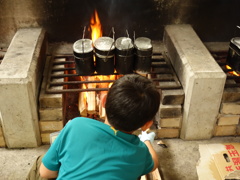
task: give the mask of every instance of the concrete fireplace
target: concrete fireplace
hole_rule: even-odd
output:
[[[185,140],[194,140],[209,139],[214,136],[235,135],[239,135],[238,127],[240,114],[238,111],[227,114],[229,107],[239,108],[238,100],[239,102],[240,90],[230,97],[231,100],[226,100],[228,95],[235,92],[223,90],[226,80],[226,75],[219,66],[203,43],[190,25],[182,24],[184,25],[169,25],[165,27],[163,42],[157,42],[156,49],[165,55],[176,73],[182,88],[175,91],[162,91],[162,98],[161,109],[156,117],[159,124],[159,129],[153,129],[157,134],[157,138],[181,138]],[[59,55],[58,61],[65,61],[60,55],[72,53],[72,44],[63,44],[59,43],[55,48],[50,48],[46,54],[47,47],[46,32],[40,28],[28,28],[26,29],[19,29],[15,35],[0,65],[0,120],[1,124],[0,133],[0,146],[6,146],[10,148],[33,147],[49,143],[49,134],[63,129],[63,117],[62,94],[50,94],[46,93],[46,88],[48,81],[49,69],[51,64],[48,57]],[[222,128],[227,129],[227,133],[222,133]],[[59,78],[58,81],[63,81],[63,78]],[[233,100],[233,96],[238,96]],[[230,119],[228,122],[224,119]],[[62,73],[57,71],[56,74]]]

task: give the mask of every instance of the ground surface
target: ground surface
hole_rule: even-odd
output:
[[[240,137],[215,137],[210,140],[198,141],[184,141],[180,139],[163,139],[163,142],[166,144],[167,148],[164,148],[158,145],[157,146],[158,139],[154,143],[154,147],[157,152],[159,156],[159,160],[160,164],[159,168],[163,180],[197,180],[198,178],[196,170],[196,165],[200,157],[198,149],[199,148],[199,144],[218,143],[240,142]],[[0,148],[0,180],[25,180],[26,177],[36,157],[40,155],[45,153],[49,147],[48,145],[44,145],[37,148],[21,149],[12,149]]]

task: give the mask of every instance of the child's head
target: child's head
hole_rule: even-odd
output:
[[[141,127],[147,122],[153,120],[153,119],[159,108],[160,100],[160,96],[159,92],[151,81],[145,77],[135,74],[130,74],[122,77],[115,81],[112,86],[109,90],[105,106],[106,110],[106,114],[109,122],[115,129],[121,130],[129,132],[136,130]]]

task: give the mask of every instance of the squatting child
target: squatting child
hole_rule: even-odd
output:
[[[129,74],[122,77],[115,81],[109,90],[105,103],[106,115],[105,123],[88,118],[80,117],[75,118],[68,122],[62,130],[43,158],[40,168],[40,174],[42,178],[54,178],[66,180],[67,179],[79,180],[85,179],[89,180],[93,179],[106,180],[133,180],[156,169],[158,165],[158,157],[151,144],[150,140],[154,139],[155,134],[142,133],[139,137],[131,133],[140,128],[145,131],[152,125],[153,119],[159,108],[160,100],[160,96],[159,92],[154,85],[151,80],[136,74]]]

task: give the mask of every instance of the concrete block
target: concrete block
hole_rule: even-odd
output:
[[[41,121],[39,122],[40,126],[41,133],[44,132],[51,132],[60,131],[63,127],[63,122],[61,121]]]
[[[220,116],[219,114],[218,123],[216,124],[221,125],[237,125],[239,123],[240,115],[231,115],[221,114]]]
[[[156,133],[156,138],[179,138],[179,129],[177,128],[160,128],[162,129],[158,129]]]
[[[164,105],[182,105],[184,101],[184,91],[181,89],[175,89],[173,90],[162,90],[161,93],[162,91],[161,98],[161,103]]]
[[[216,126],[214,134],[214,136],[227,136],[236,135],[237,126],[235,125],[232,125],[228,126]]]
[[[226,79],[226,75],[218,65],[215,60],[201,41],[191,26],[182,24],[184,25],[166,25],[163,40],[165,43],[169,58],[176,72],[185,92],[184,108],[181,134],[180,138],[187,140],[192,140],[209,139],[213,136],[214,127],[216,123],[223,92]]]
[[[160,118],[171,118],[180,117],[182,114],[182,106],[180,105],[166,105],[160,104]]]
[[[62,108],[41,108],[39,111],[40,119],[41,121],[52,120],[61,120],[63,119]]]
[[[38,122],[38,109],[37,105],[41,80],[46,57],[47,42],[44,29],[39,28],[30,28],[26,29],[19,29],[13,38],[8,49],[0,66],[0,102],[5,102],[0,104],[0,118],[7,147],[9,148],[36,147],[41,144],[40,132]]]
[[[174,118],[161,118],[159,122],[159,124],[161,128],[168,127],[173,127],[180,128],[181,126],[182,117],[178,117]]]
[[[235,102],[237,103],[222,103],[220,111],[222,114],[232,114],[239,115],[240,113],[240,102]]]
[[[6,145],[5,141],[2,130],[2,127],[0,125],[0,147],[5,147]]]

